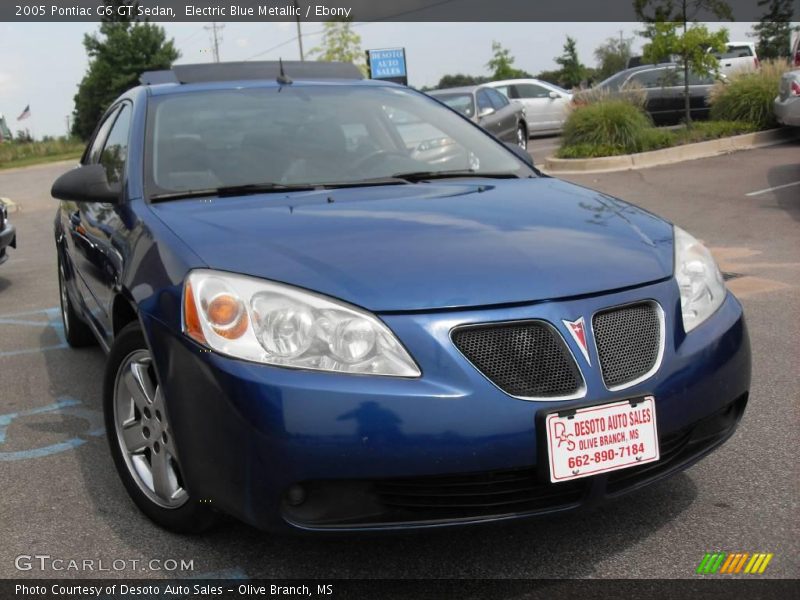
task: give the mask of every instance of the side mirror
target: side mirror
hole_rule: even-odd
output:
[[[478,114],[478,118],[484,118],[493,114],[496,112],[494,108],[490,107],[486,107],[486,108],[480,110]]]
[[[513,152],[517,157],[530,167],[534,168],[534,160],[532,156],[524,149],[515,143],[510,142],[506,142],[505,144],[507,148]]]
[[[121,196],[121,191],[118,184],[112,186],[108,181],[105,168],[98,164],[80,166],[62,175],[55,181],[51,189],[51,194],[55,199],[81,202],[118,203]]]
[[[548,93],[550,99],[557,99],[561,97],[561,95],[554,91],[550,91],[549,94]]]

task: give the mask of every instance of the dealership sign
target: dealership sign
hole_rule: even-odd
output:
[[[375,79],[390,81],[407,85],[407,76],[405,50],[404,48],[393,48],[391,49],[385,49],[367,50],[367,61],[370,78]]]

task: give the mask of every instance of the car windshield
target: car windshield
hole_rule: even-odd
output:
[[[458,112],[471,119],[475,114],[474,99],[472,93],[437,93],[432,95],[437,99]]]
[[[148,185],[151,195],[252,185],[298,186],[379,182],[410,173],[496,175],[534,176],[535,172],[500,143],[424,95],[404,88],[355,85],[295,85],[281,87],[191,91],[154,97],[148,113]]]

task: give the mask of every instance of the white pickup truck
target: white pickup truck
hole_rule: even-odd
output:
[[[760,63],[758,59],[754,42],[728,42],[726,51],[724,52],[715,54],[720,63],[719,69],[722,74],[729,76],[734,73],[739,72],[754,71],[758,69]]]

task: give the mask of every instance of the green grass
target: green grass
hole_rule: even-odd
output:
[[[728,84],[716,84],[711,93],[711,118],[715,120],[738,121],[746,121],[751,123],[760,131],[778,126],[773,109],[773,101],[778,92],[779,84],[782,74],[791,68],[786,61],[765,61],[757,71],[734,74]]]
[[[745,121],[695,121],[691,128],[682,127],[677,129],[662,129],[650,126],[638,132],[636,143],[637,150],[630,151],[624,146],[599,143],[581,143],[570,145],[564,144],[556,153],[557,158],[591,158],[620,155],[638,152],[643,152],[737,135],[757,131],[758,127],[753,123]]]
[[[13,141],[0,144],[0,169],[28,166],[37,164],[77,158],[83,153],[84,143],[78,140],[61,138],[52,140],[25,143]]]

